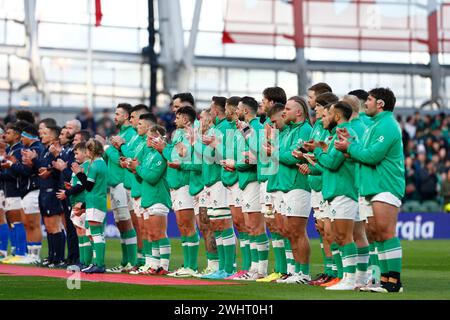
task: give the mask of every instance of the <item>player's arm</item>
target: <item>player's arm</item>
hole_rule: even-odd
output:
[[[144,180],[149,183],[154,185],[155,184],[160,180],[164,173],[167,165],[161,155],[155,157],[154,161],[153,161],[149,164],[141,164],[136,167],[136,171],[139,176]]]
[[[345,160],[345,155],[341,152],[337,150],[332,146],[330,146],[328,150],[328,152],[324,152],[321,148],[316,148],[314,151],[315,158],[316,158],[318,163],[323,167],[330,170],[334,171],[338,169]]]

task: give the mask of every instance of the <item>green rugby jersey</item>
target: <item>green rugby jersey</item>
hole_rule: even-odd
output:
[[[313,151],[317,161],[323,169],[323,182],[322,192],[324,200],[331,201],[338,196],[346,196],[358,202],[358,191],[355,185],[355,169],[356,163],[352,159],[346,158],[344,154],[336,149],[334,145],[334,141],[338,140],[336,130],[338,128],[346,128],[351,136],[357,141],[358,139],[349,122],[345,122],[340,124],[331,131],[332,139],[328,147],[327,152],[323,152],[322,148],[317,148]]]
[[[295,189],[300,189],[310,191],[310,187],[308,181],[308,177],[300,173],[296,164],[301,162],[292,155],[292,153],[297,147],[299,145],[308,140],[311,134],[312,128],[308,121],[304,121],[302,122],[289,124],[289,131],[285,142],[280,149],[280,154],[279,159],[280,163],[279,180],[279,191],[288,192]]]
[[[87,180],[93,182],[95,187],[90,191],[86,191],[86,209],[94,208],[107,213],[107,198],[108,176],[108,168],[105,162],[102,158],[97,158],[90,162],[87,171]]]
[[[86,192],[85,190],[80,193],[72,195],[69,197],[70,203],[72,207],[77,203],[79,202],[84,203],[85,201]],[[75,173],[72,173],[71,182],[70,182],[72,187],[74,187],[79,184],[80,185],[82,184],[81,183]],[[88,172],[89,161],[86,161],[81,164],[81,168],[82,168],[84,173]]]
[[[368,127],[373,123],[372,118],[368,116],[365,112],[360,112],[359,115],[360,120]]]
[[[145,134],[141,136],[137,135],[137,137],[133,143],[133,147],[128,150],[125,156],[128,158],[134,159],[138,159],[140,154],[146,148],[147,144],[147,137]],[[127,170],[131,175],[131,197],[135,198],[139,198],[141,195],[141,182],[137,180],[137,175],[132,172],[131,170]]]
[[[126,169],[120,167],[120,158],[121,154],[115,147],[109,146],[105,152],[105,159],[107,160],[108,172],[108,185],[114,187],[121,183],[127,183],[125,176]],[[120,129],[119,136],[123,138],[126,142],[130,141],[135,134],[135,129],[130,125],[126,126],[122,126]]]
[[[237,129],[235,121],[228,121],[228,126],[225,137],[223,145],[223,151],[224,159],[235,159],[234,152],[235,151],[236,135]],[[226,186],[231,186],[238,182],[238,174],[235,170],[231,172],[226,170],[222,166],[221,171],[221,179],[225,187]]]
[[[258,118],[253,118],[249,123],[250,131],[245,139],[241,132],[237,136],[236,151],[236,164],[235,166],[238,173],[239,189],[244,190],[247,185],[252,182],[257,181],[259,176],[257,163],[252,163],[246,164],[244,161],[244,157],[241,152],[246,152],[251,151],[258,158],[259,147],[258,149],[259,142],[259,138],[260,130],[263,128]]]
[[[366,129],[362,142],[352,142],[347,150],[351,158],[361,163],[360,178],[360,187],[359,191],[362,196],[368,196],[375,195],[382,192],[390,192],[400,199],[403,198],[405,191],[405,175],[403,147],[401,129],[395,118],[393,113],[388,111],[383,111],[372,118],[372,125]]]
[[[367,127],[362,120],[358,117],[351,120],[350,123],[351,128],[354,130],[358,138],[358,141],[362,141],[363,137],[364,134],[367,128]],[[355,181],[355,185],[358,190],[359,190],[360,181],[360,163],[356,162]]]
[[[323,125],[323,121],[322,119],[318,119],[315,124],[311,133],[309,141],[310,140],[319,141],[323,141],[328,142],[327,139],[329,136],[329,131],[324,128]],[[312,174],[308,176],[308,181],[311,189],[319,193],[322,189],[322,178],[321,171],[314,170]]]
[[[267,188],[267,192],[284,191],[280,189],[280,181],[284,175],[284,172],[288,172],[290,170],[284,164],[279,161],[279,157],[281,152],[289,148],[289,133],[290,129],[289,125],[285,125],[282,129],[279,129],[278,140],[278,145],[272,141],[271,142],[274,147],[270,160],[269,167],[269,172],[272,172],[274,174],[269,175],[268,179]]]
[[[143,208],[147,208],[155,204],[163,204],[170,209],[172,204],[171,201],[169,187],[165,177],[167,166],[166,160],[163,157],[158,151],[152,148],[146,147],[142,156],[143,160],[136,169],[137,174],[142,178],[142,184],[141,205]]]
[[[185,163],[185,162],[189,163],[191,156],[189,151],[185,158],[180,157],[176,149],[176,144],[181,143],[190,151],[191,147],[189,142],[186,138],[184,129],[176,129],[173,136],[172,142],[169,144],[167,144],[163,151],[163,156],[167,161]],[[166,178],[170,189],[178,189],[189,184],[189,178],[190,172],[186,170],[167,167],[166,174]]]

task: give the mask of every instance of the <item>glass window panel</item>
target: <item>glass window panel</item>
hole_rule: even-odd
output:
[[[267,87],[276,85],[275,84],[275,73],[274,71],[264,70],[250,70],[248,74],[249,76],[249,81],[248,79],[249,87],[248,85],[249,90],[258,93],[256,97],[255,97],[259,102],[259,99],[262,99],[262,91]]]
[[[0,2],[0,17],[5,18],[11,19],[15,19],[21,21],[25,20],[24,19],[24,3],[23,1],[13,0],[4,0]]]
[[[92,46],[93,50],[105,50],[109,51],[132,52],[138,52],[141,50],[140,45],[139,33],[137,29],[128,29],[109,27],[99,27],[92,29]]]
[[[87,49],[87,40],[88,30],[86,26],[74,25],[69,25],[50,23],[39,23],[39,45],[42,47],[71,48],[72,49]]]
[[[238,91],[243,91],[247,90],[248,86],[248,76],[246,70],[238,69],[228,69],[228,88],[231,92]]]
[[[88,7],[88,0],[79,0],[75,1],[71,0],[60,0],[56,1],[52,0],[38,0],[36,6],[36,17],[41,21],[61,22],[68,23],[89,24]],[[92,9],[94,15],[95,13],[95,5],[93,0],[92,2]],[[102,5],[102,12],[104,7],[106,7]]]
[[[297,75],[293,73],[284,72],[280,71],[282,72],[278,72],[278,81],[277,86],[278,86],[282,87],[285,91],[288,97],[299,94],[298,93],[297,80]]]
[[[24,24],[20,24],[13,21],[8,21],[6,24],[6,33],[7,31],[6,40],[6,44],[11,45],[24,45],[25,43],[25,29],[23,25]]]
[[[10,59],[11,79],[21,81],[28,81],[29,79],[29,62],[23,59],[18,58],[15,56],[10,56]]]

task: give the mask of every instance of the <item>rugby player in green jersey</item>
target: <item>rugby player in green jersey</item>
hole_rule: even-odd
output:
[[[372,118],[372,123],[365,133],[361,142],[353,141],[347,137],[348,133],[344,130],[339,131],[340,139],[334,143],[337,149],[348,154],[353,159],[361,163],[359,192],[361,196],[365,197],[366,210],[362,213],[368,221],[368,226],[374,228],[381,275],[381,287],[370,288],[371,291],[380,292],[403,292],[400,276],[402,268],[402,248],[399,239],[396,235],[396,227],[398,215],[405,189],[404,160],[402,138],[400,127],[393,114],[396,101],[394,93],[389,88],[375,88],[370,91],[365,106],[365,113]]]

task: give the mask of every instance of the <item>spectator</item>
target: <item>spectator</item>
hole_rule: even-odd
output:
[[[81,123],[82,129],[90,131],[92,135],[96,135],[96,123],[92,112],[88,107],[84,107],[81,111],[81,113],[75,118],[78,119]]]
[[[109,113],[109,109],[105,108],[103,110],[101,118],[97,121],[97,133],[103,137],[107,137],[113,135],[116,131],[116,127],[112,119],[111,118]]]
[[[433,162],[428,162],[425,168],[421,168],[418,174],[419,178],[418,185],[421,196],[422,201],[427,200],[436,200],[438,193],[438,177],[436,173],[436,169],[434,166]]]
[[[9,123],[11,122],[15,122],[16,120],[15,109],[11,107],[9,107],[7,111],[7,116],[4,118],[3,122],[5,126]]]
[[[447,205],[448,207],[450,204],[450,168],[447,172],[442,175],[443,180],[442,185],[441,191],[441,195],[443,199],[443,202],[444,212]],[[450,210],[447,210],[447,212],[450,212]]]
[[[416,178],[415,172],[413,166],[413,159],[410,157],[406,157],[405,160],[405,177],[406,187],[404,201],[411,200],[420,200],[420,196],[418,192]]]

